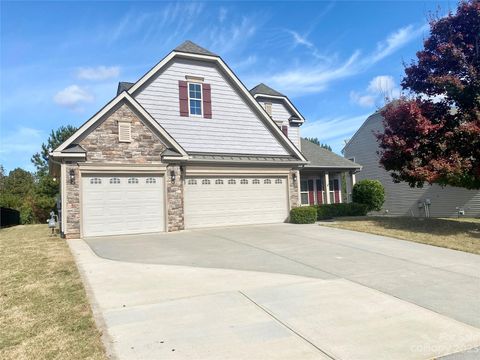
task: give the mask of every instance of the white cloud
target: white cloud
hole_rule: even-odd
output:
[[[226,19],[228,11],[225,7],[221,7],[219,10],[219,22],[224,22],[225,18]]]
[[[205,30],[200,36],[208,42],[207,48],[213,49],[219,54],[226,54],[230,52],[237,51],[245,45],[246,45],[251,37],[256,34],[257,26],[258,22],[254,16],[244,16],[238,20],[233,19],[225,23],[225,25],[216,26],[214,25]]]
[[[314,47],[313,43],[309,41],[306,37],[300,35],[298,32],[294,31],[289,31],[289,33],[293,36],[294,42],[297,45],[303,45],[309,48],[313,48]]]
[[[251,66],[257,62],[257,58],[255,55],[251,55],[246,58],[238,62],[232,64],[231,67],[237,71],[244,68]]]
[[[287,71],[270,77],[267,82],[275,88],[288,93],[292,96],[305,93],[320,92],[327,88],[330,82],[350,76],[356,73],[356,64],[359,56],[359,52],[355,52],[349,59],[339,66],[333,66],[325,63],[299,67],[296,69]]]
[[[81,110],[80,105],[84,103],[92,102],[94,99],[93,95],[89,93],[86,89],[82,88],[77,85],[71,85],[60,91],[54,96],[54,100],[58,105],[66,107],[75,110]]]
[[[386,75],[381,75],[373,78],[370,82],[367,88],[363,94],[355,91],[350,92],[350,100],[355,103],[363,107],[373,107],[374,105],[381,106],[385,101],[385,99],[389,99],[398,98],[400,95],[400,89],[396,85],[393,77]]]
[[[392,54],[403,46],[417,37],[428,28],[428,24],[417,28],[412,25],[401,28],[386,37],[386,39],[378,43],[376,48],[373,52],[362,56],[360,50],[356,50],[347,60],[343,61],[338,60],[336,55],[332,55],[328,56],[320,53],[314,44],[306,37],[294,31],[288,30],[292,37],[295,46],[301,45],[311,50],[314,60],[309,62],[304,61],[293,69],[285,70],[279,73],[271,75],[263,80],[275,87],[280,91],[288,92],[292,96],[297,95],[320,92],[328,88],[329,84],[334,81],[349,77],[363,72],[370,68],[377,62]],[[364,95],[357,94],[353,94],[353,99],[360,101],[365,106],[371,103],[371,98]],[[391,90],[395,96],[400,93],[397,88]]]
[[[368,87],[367,90],[374,93],[383,93],[387,92],[388,93],[392,91],[395,87],[395,82],[392,76],[380,75],[382,76],[377,76],[373,78],[370,82]]]
[[[376,97],[371,95],[361,95],[360,93],[353,91],[351,91],[350,96],[351,101],[363,107],[372,107],[375,103]]]
[[[409,42],[419,36],[424,32],[429,29],[429,24],[425,24],[417,29],[413,25],[409,25],[399,29],[392,33],[383,41],[377,44],[377,48],[368,58],[369,61],[375,63],[390,55]]]
[[[96,67],[82,67],[77,70],[77,76],[79,79],[90,80],[104,80],[117,77],[120,73],[120,66],[109,66],[111,67],[103,66],[98,66]]]
[[[335,152],[339,153],[345,144],[345,140],[349,139],[357,130],[365,120],[372,113],[367,113],[356,116],[342,116],[325,118],[321,118],[314,121],[305,123],[302,127],[302,137],[316,137],[323,143],[330,145]]]

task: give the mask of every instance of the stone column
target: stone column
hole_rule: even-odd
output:
[[[299,186],[300,180],[300,172],[297,170],[291,170],[289,176],[288,180],[289,186],[289,195],[290,209],[300,206],[300,190]],[[296,180],[293,180],[295,176]]]
[[[79,170],[77,164],[66,164],[65,178],[61,180],[66,182],[65,190],[66,188],[66,204],[62,204],[62,212],[65,213],[61,217],[66,216],[66,229],[63,230],[66,238],[71,239],[80,238],[80,183],[81,179]],[[70,180],[70,173],[73,170],[74,179],[72,184]]]
[[[167,191],[167,232],[182,230],[184,229],[184,188],[183,183],[184,179],[182,178],[181,167],[178,165],[168,165],[165,178]],[[172,171],[175,176],[175,180],[172,182]]]
[[[325,198],[325,203],[327,204],[331,204],[330,195],[329,178],[329,174],[330,173],[326,172],[324,174],[324,180]]]
[[[346,177],[347,193],[348,202],[352,202],[352,195],[353,187],[355,184],[356,179],[355,178],[355,173],[351,172],[350,171]]]

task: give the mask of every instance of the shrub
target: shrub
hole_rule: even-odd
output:
[[[352,198],[353,202],[363,204],[367,206],[368,211],[380,211],[383,204],[385,200],[385,193],[384,188],[380,181],[376,180],[362,180],[355,184],[352,191]]]
[[[336,204],[317,205],[317,219],[319,220],[328,219],[336,217],[347,216],[365,216],[368,211],[367,206],[363,204],[353,203],[340,203]]]
[[[305,206],[307,207],[301,207],[293,208],[290,212],[290,219],[291,223],[300,224],[306,224],[315,223],[315,222],[317,218],[317,210],[315,207],[309,206]]]

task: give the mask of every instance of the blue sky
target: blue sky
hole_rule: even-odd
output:
[[[135,81],[177,45],[187,39],[221,55],[249,89],[261,81],[288,95],[308,121],[302,128],[302,136],[313,136],[330,145],[339,153],[345,140],[353,134],[367,116],[381,105],[384,95],[398,96],[404,61],[409,62],[422,45],[422,39],[428,35],[427,15],[440,7],[441,14],[456,6],[454,2],[338,2],[66,2],[1,2],[1,90],[0,162],[7,171],[19,166],[31,170],[30,157],[46,139],[51,129],[68,124],[79,126],[115,95],[118,81]]]

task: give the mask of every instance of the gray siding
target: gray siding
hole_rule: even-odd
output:
[[[378,113],[370,116],[345,148],[345,157],[349,158],[354,157],[356,162],[364,167],[357,176],[357,180],[368,179],[376,179],[381,181],[385,188],[386,194],[386,201],[380,213],[399,216],[424,216],[424,208],[419,208],[418,203],[427,199],[431,199],[430,213],[432,217],[452,217],[457,216],[457,207],[464,208],[466,217],[480,217],[480,191],[467,190],[453,187],[447,187],[443,188],[437,185],[425,185],[423,189],[411,188],[405,183],[394,184],[389,174],[378,164],[379,157],[376,153],[379,147],[372,132],[383,130],[382,118]]]
[[[153,79],[150,83],[135,96],[137,101],[173,136],[186,151],[201,152],[252,154],[289,155],[287,151],[272,134],[266,126],[214,64],[205,62],[182,59],[174,59],[170,65]],[[179,97],[178,80],[185,80],[186,75],[203,77],[205,83],[211,84],[212,111],[213,115],[211,119],[200,117],[181,117],[179,113]]]
[[[272,103],[272,116],[273,120],[277,123],[281,122],[281,126],[288,126],[288,137],[294,144],[297,148],[301,149],[300,138],[300,129],[298,125],[290,125],[289,118],[293,115],[287,108],[282,100],[272,99],[259,99],[260,104],[265,108],[265,103]]]

